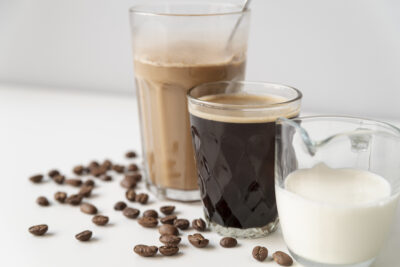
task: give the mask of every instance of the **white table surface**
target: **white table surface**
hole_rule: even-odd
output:
[[[114,180],[108,183],[95,180],[98,185],[90,201],[98,207],[100,213],[110,216],[110,225],[102,228],[91,223],[91,216],[81,213],[78,208],[56,203],[53,199],[54,191],[61,190],[73,193],[77,190],[67,185],[59,186],[51,182],[35,185],[27,181],[31,174],[47,172],[50,168],[57,168],[72,178],[71,167],[77,164],[108,158],[114,162],[127,163],[123,156],[126,151],[134,148],[140,152],[140,143],[136,101],[133,95],[117,95],[97,93],[87,93],[69,90],[63,91],[48,89],[31,89],[2,85],[0,89],[0,157],[1,174],[0,199],[0,266],[9,267],[28,267],[113,266],[142,266],[146,264],[165,267],[172,266],[279,266],[269,260],[261,264],[252,258],[251,251],[255,245],[262,245],[267,247],[271,253],[277,250],[287,251],[279,230],[266,238],[251,240],[239,240],[238,248],[226,249],[219,247],[220,237],[214,233],[208,232],[204,234],[210,241],[210,248],[200,249],[192,247],[187,240],[186,234],[194,231],[185,231],[182,240],[181,251],[177,256],[171,257],[141,258],[132,251],[135,244],[160,245],[157,231],[153,229],[145,229],[138,225],[137,221],[125,218],[122,213],[112,210],[115,201],[124,200],[124,191],[119,185],[122,176],[114,175]],[[400,212],[397,212],[396,226],[389,240],[373,266],[377,267],[400,267]],[[156,201],[155,197],[150,195],[150,203],[144,207],[132,202],[128,205],[143,210],[171,203],[177,206],[178,216],[191,219],[202,216],[201,204],[186,204]],[[35,237],[28,233],[28,226],[43,223],[49,224],[49,233],[43,237]],[[87,229],[93,230],[94,239],[86,243],[79,242],[74,238],[74,234]],[[51,207],[40,207],[34,202],[38,195],[47,196],[51,201]],[[142,187],[136,191],[145,191]]]

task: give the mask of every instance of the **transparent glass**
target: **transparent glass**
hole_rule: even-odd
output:
[[[130,15],[132,34],[135,76],[139,108],[143,149],[145,173],[148,188],[159,197],[182,201],[194,201],[200,199],[189,127],[186,93],[191,88],[202,83],[223,80],[240,80],[244,78],[245,72],[247,44],[249,25],[250,11],[241,12],[241,6],[219,2],[214,0],[182,1],[161,0],[157,1],[145,0],[130,9]],[[237,24],[237,30],[231,33]]]
[[[188,94],[191,129],[202,201],[204,205],[205,216],[211,229],[223,235],[236,237],[251,238],[264,236],[276,229],[277,221],[277,214],[274,187],[274,166],[275,122],[276,118],[283,116],[290,118],[297,117],[300,111],[301,99],[301,93],[296,89],[279,84],[248,82],[215,82],[201,85],[190,90]],[[216,98],[224,100],[221,102],[215,101]]]
[[[312,117],[298,118],[290,120],[283,118],[278,119],[277,124],[275,181],[278,210],[283,236],[290,252],[297,261],[305,266],[332,267],[337,266],[356,267],[365,267],[371,265],[386,240],[392,226],[400,192],[400,130],[390,124],[361,118],[316,116]]]

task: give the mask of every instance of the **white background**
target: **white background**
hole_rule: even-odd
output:
[[[304,110],[320,113],[336,113],[395,119],[400,118],[400,2],[395,0],[253,0],[253,13],[247,79],[286,83],[300,88],[304,94]],[[134,90],[128,9],[135,1],[125,0],[0,0],[0,82],[30,84],[61,88],[107,91],[132,94]]]

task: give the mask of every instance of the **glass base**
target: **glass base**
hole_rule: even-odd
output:
[[[270,223],[263,227],[252,228],[244,229],[229,227],[225,227],[213,222],[212,222],[205,216],[211,230],[214,231],[223,236],[226,236],[238,238],[257,238],[264,237],[273,232],[277,229],[278,224],[279,220],[278,218],[273,222]]]
[[[149,191],[154,194],[157,198],[184,202],[191,202],[200,201],[200,194],[199,190],[182,190],[167,188],[161,188],[154,185],[148,182],[146,182],[146,186]]]
[[[306,267],[367,267],[371,266],[371,265],[375,259],[375,258],[368,260],[364,262],[352,264],[329,264],[321,263],[309,260],[302,257],[298,255],[289,249],[289,251],[290,253],[297,262],[305,266]]]

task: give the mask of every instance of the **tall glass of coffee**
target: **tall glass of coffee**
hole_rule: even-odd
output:
[[[277,223],[277,211],[274,186],[275,140],[276,127],[275,122],[278,117],[294,118],[299,115],[302,95],[297,89],[279,84],[227,81],[209,83],[198,86],[190,90],[188,94],[188,103],[190,115],[191,129],[202,201],[204,205],[205,216],[213,230],[223,235],[238,237],[252,238],[264,236],[276,229]]]
[[[133,40],[134,62],[136,83],[140,116],[145,172],[148,188],[158,196],[181,201],[192,201],[200,199],[190,133],[189,115],[187,109],[187,91],[194,86],[207,82],[226,80],[239,80],[244,79],[250,11],[241,12],[241,6],[211,0],[183,1],[160,0],[156,1],[146,0],[143,4],[139,4],[131,8],[130,13]]]

